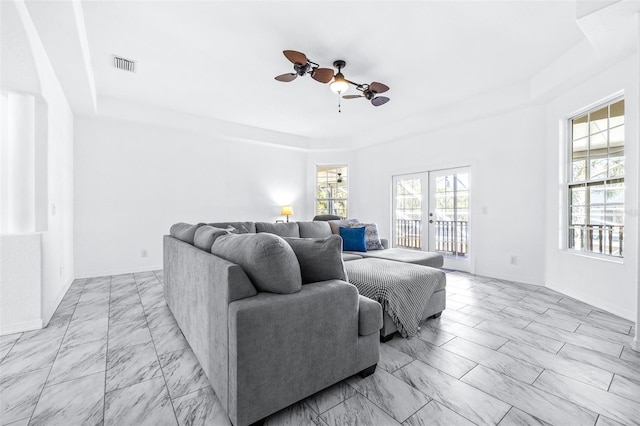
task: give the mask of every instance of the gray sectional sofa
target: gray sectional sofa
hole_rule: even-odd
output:
[[[249,222],[223,222],[206,225],[176,224],[164,238],[164,292],[166,301],[234,426],[251,424],[354,374],[372,374],[379,359],[380,329],[386,337],[395,331],[392,320],[379,303],[361,295],[355,286],[347,282],[350,263],[376,258],[389,264],[388,268],[402,268],[403,260],[419,264],[438,261],[426,256],[420,259],[397,248],[381,250],[377,253],[342,253],[342,239],[334,234],[328,222],[295,222],[283,223]],[[411,266],[437,275],[442,283],[429,300],[422,317],[436,315],[444,309],[444,273],[436,269]]]

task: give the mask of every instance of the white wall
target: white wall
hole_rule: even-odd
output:
[[[75,149],[75,261],[77,278],[162,268],[162,237],[175,222],[206,222],[243,220],[272,222],[279,218],[281,204],[293,204],[294,214],[290,220],[308,220],[311,214],[306,205],[307,154],[300,150],[276,147],[229,139],[205,134],[147,124],[136,124],[111,118],[77,117],[75,125],[76,142]],[[147,250],[147,257],[141,257],[141,250]],[[254,136],[259,137],[259,129],[253,129]]]
[[[545,251],[546,255],[546,281],[548,286],[563,293],[631,320],[636,320],[636,294],[638,282],[638,118],[638,91],[639,77],[638,60],[635,55],[602,72],[595,77],[556,98],[548,104],[546,122],[547,172],[546,187],[547,219]],[[577,255],[566,250],[566,232],[563,202],[566,198],[566,145],[564,140],[566,133],[566,120],[576,113],[622,92],[625,97],[625,211],[624,259],[619,261]]]
[[[73,114],[23,1],[11,2],[2,2],[3,24],[6,17],[13,23],[11,27],[13,32],[5,34],[3,26],[3,60],[13,64],[12,72],[2,78],[2,92],[19,91],[34,95],[36,102],[35,136],[36,140],[36,201],[35,206],[36,230],[42,234],[41,271],[41,321],[46,325],[74,278],[73,247]],[[30,81],[26,85],[24,79],[18,78],[22,75],[36,76],[38,82]],[[20,282],[13,281],[1,283],[10,286],[19,286]],[[6,188],[3,184],[2,199],[6,200]],[[4,42],[8,42],[12,49],[5,49]],[[3,163],[12,159],[4,158]],[[29,264],[28,258],[24,264]]]
[[[352,154],[351,167],[350,216],[377,222],[382,236],[391,238],[391,181],[393,175],[465,166],[471,166],[471,204],[470,243],[471,257],[476,274],[542,285],[544,281],[544,228],[545,168],[544,123],[545,115],[542,106],[512,111],[498,116],[357,150]],[[518,255],[518,265],[510,265],[510,255]]]

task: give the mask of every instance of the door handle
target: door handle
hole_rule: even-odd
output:
[[[433,220],[429,220],[429,223],[433,223]]]

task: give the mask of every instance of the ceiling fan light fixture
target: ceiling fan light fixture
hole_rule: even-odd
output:
[[[341,72],[338,72],[335,77],[333,82],[330,84],[330,88],[333,92],[337,94],[341,94],[347,91],[349,87],[349,83],[346,80]]]

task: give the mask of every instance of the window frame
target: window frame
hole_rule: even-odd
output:
[[[564,234],[564,249],[573,254],[601,259],[621,263],[624,259],[624,240],[626,189],[625,185],[626,169],[623,169],[623,174],[618,176],[609,176],[611,158],[611,130],[622,127],[623,137],[622,147],[623,151],[622,161],[626,168],[626,136],[624,132],[627,124],[623,117],[622,124],[611,126],[611,106],[621,101],[625,102],[624,118],[626,113],[626,101],[623,92],[594,104],[573,114],[565,120],[566,130],[566,156],[565,165],[566,169],[564,186],[564,222],[566,227]],[[588,234],[582,238],[581,248],[571,247],[572,239],[572,232],[579,224],[573,223],[573,211],[574,205],[572,197],[574,188],[584,188],[584,204],[577,204],[578,207],[582,206],[585,211],[583,231],[591,227],[592,236],[594,227],[600,225],[598,239],[593,241],[593,236],[588,244]],[[604,177],[591,178],[591,140],[592,136],[602,135],[606,131],[606,156],[602,157],[607,163]],[[574,161],[573,152],[574,142],[581,139],[585,139],[587,144],[585,163],[584,179],[574,182]],[[591,114],[607,107],[607,124],[605,129],[592,133],[591,128],[592,123]],[[621,207],[622,221],[621,225],[607,224],[607,205]],[[573,121],[587,116],[586,127],[586,136],[574,141],[573,136],[574,128]],[[622,184],[622,203],[613,201],[608,203],[607,198],[608,185]],[[622,227],[619,231],[618,253],[609,253],[607,244],[613,245],[613,241],[608,239],[607,229]],[[593,224],[589,218],[592,207],[601,207],[603,212],[601,224]],[[602,202],[591,202],[590,188],[602,185]],[[596,240],[603,246],[602,251],[594,250]]]
[[[316,215],[332,214],[340,216],[344,219],[348,218],[349,206],[349,165],[345,163],[343,164],[316,164],[314,181],[315,203],[314,210]],[[319,175],[322,171],[321,169],[328,169],[324,171],[328,174],[330,169],[345,169],[342,174],[346,184],[340,186],[346,193],[346,197],[328,197],[320,198],[319,195],[320,184]],[[338,213],[335,207],[336,202],[342,202],[344,205],[344,215]],[[322,201],[328,201],[327,211],[319,211],[319,203]],[[324,182],[328,182],[328,179]]]

